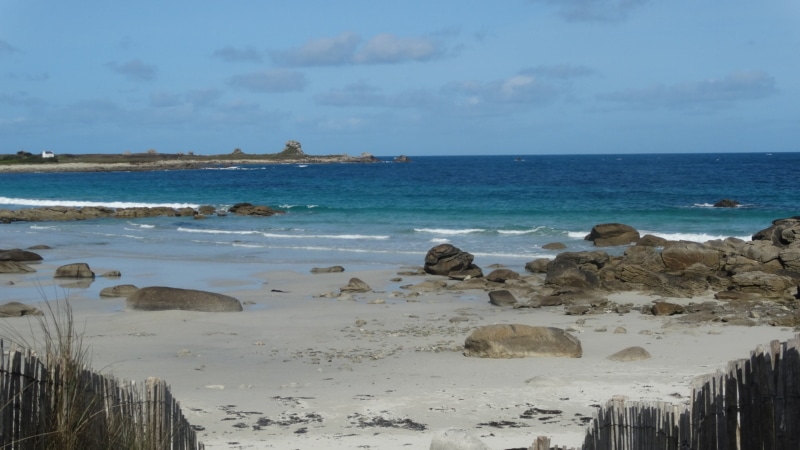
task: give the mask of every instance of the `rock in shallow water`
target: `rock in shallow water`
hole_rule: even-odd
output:
[[[244,310],[239,300],[233,297],[212,292],[156,286],[142,288],[129,296],[126,301],[127,307],[136,310],[154,311],[171,310],[185,310],[207,312],[236,312]]]

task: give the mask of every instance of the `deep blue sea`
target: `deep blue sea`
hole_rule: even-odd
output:
[[[76,253],[101,251],[110,256],[254,263],[260,267],[296,263],[318,266],[329,264],[372,265],[421,265],[428,249],[445,241],[474,254],[478,266],[500,263],[519,267],[536,257],[552,257],[555,253],[540,248],[548,242],[562,242],[574,251],[592,248],[583,238],[596,223],[621,222],[648,233],[668,238],[701,241],[732,236],[746,239],[778,218],[800,215],[800,153],[753,154],[706,154],[413,157],[410,163],[346,164],[290,164],[228,167],[212,169],[145,172],[0,174],[0,208],[15,209],[47,205],[168,206],[212,205],[222,210],[240,201],[267,205],[287,212],[283,216],[263,217],[158,218],[47,223],[20,223],[0,225],[0,249],[46,243]],[[712,208],[712,204],[726,197],[742,203],[737,209]]]

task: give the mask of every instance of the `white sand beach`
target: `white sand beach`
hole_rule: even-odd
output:
[[[537,436],[550,436],[553,444],[577,446],[583,442],[584,424],[598,407],[617,394],[632,400],[663,400],[680,403],[689,401],[693,378],[724,368],[729,360],[743,358],[759,344],[790,338],[796,333],[791,328],[733,326],[717,323],[685,325],[674,319],[641,314],[638,306],[650,304],[656,297],[625,293],[610,296],[615,303],[635,305],[630,313],[568,316],[561,307],[517,309],[493,307],[484,291],[438,291],[413,295],[402,287],[440,276],[404,276],[398,281],[397,271],[385,270],[315,274],[302,267],[232,275],[208,262],[201,268],[196,261],[194,273],[205,289],[235,296],[245,305],[242,313],[210,313],[179,311],[146,312],[126,310],[124,298],[101,299],[90,289],[70,289],[66,294],[91,355],[93,369],[119,378],[141,380],[152,376],[166,380],[208,449],[344,449],[361,448],[384,449],[428,448],[434,433],[447,428],[463,428],[494,449],[527,448]],[[463,356],[464,339],[478,326],[497,323],[551,326],[570,330],[583,344],[583,358],[484,359]],[[4,301],[30,294],[33,284],[50,298],[54,283],[46,278],[53,267],[45,263],[36,265],[37,275],[0,275]],[[148,275],[121,260],[111,261],[124,275],[116,280],[99,279],[94,283],[148,285]],[[629,346],[643,346],[653,358],[634,362],[613,362],[606,357]],[[367,282],[374,292],[336,298],[327,295],[338,292],[353,276]],[[35,321],[23,317],[3,319],[3,324],[24,334],[36,329]],[[669,299],[683,304],[714,299]],[[40,299],[29,302],[43,307]]]

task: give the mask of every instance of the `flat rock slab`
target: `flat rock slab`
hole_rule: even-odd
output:
[[[498,324],[480,327],[473,332],[465,341],[465,356],[491,358],[549,357],[565,357],[580,358],[582,354],[582,347],[580,341],[572,335],[561,329],[553,327],[532,326],[516,324]]]
[[[36,272],[36,270],[25,264],[20,262],[12,261],[0,261],[0,273],[13,274],[29,273]]]
[[[128,297],[138,291],[139,288],[134,285],[125,284],[123,285],[118,285],[102,289],[99,294],[100,297]]]
[[[635,346],[626,348],[609,356],[607,359],[614,361],[625,362],[636,361],[650,359],[651,357],[650,353],[645,349],[639,346]]]
[[[34,307],[17,302],[10,302],[0,306],[0,317],[12,317],[29,316],[33,315],[40,316],[44,314],[38,309]]]
[[[208,312],[237,312],[243,310],[241,303],[238,299],[227,295],[204,291],[155,286],[142,288],[129,296],[126,301],[127,307],[134,310],[152,311],[173,310],[182,310]]]

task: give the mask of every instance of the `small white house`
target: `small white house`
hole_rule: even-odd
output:
[[[54,152],[50,151],[42,151],[41,156],[43,158],[54,158],[55,156]]]

